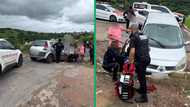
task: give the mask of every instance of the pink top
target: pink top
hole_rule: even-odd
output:
[[[80,50],[80,54],[83,55],[84,55],[85,51],[84,53],[84,45],[81,45]]]
[[[125,29],[123,27],[119,25],[114,25],[116,26],[110,26],[108,29],[108,38],[120,41],[123,41],[121,40],[122,38],[122,31]]]

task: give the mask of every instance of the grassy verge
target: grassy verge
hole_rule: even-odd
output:
[[[190,15],[186,18],[185,23],[185,24],[190,30]]]

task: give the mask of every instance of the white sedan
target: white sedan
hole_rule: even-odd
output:
[[[22,66],[23,60],[22,54],[20,50],[16,49],[13,45],[6,40],[4,39],[0,39],[0,72],[2,73],[4,72],[11,67],[17,66],[18,67]]]
[[[108,20],[114,22],[125,22],[125,20],[123,16],[123,12],[120,11],[112,7],[111,5],[107,4],[96,4],[96,18],[101,19]]]

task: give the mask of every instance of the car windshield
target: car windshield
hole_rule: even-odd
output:
[[[169,13],[168,9],[160,6],[151,6],[151,9],[158,10],[165,13]]]
[[[15,47],[7,41],[0,41],[0,49],[13,49]]]
[[[182,34],[179,28],[175,26],[159,24],[147,24],[144,29],[144,34],[148,36],[150,40],[149,42],[150,46],[162,48],[179,48],[183,46]]]
[[[44,40],[37,40],[33,42],[32,45],[33,46],[44,46],[44,45],[46,41]]]

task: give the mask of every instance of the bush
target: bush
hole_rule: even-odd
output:
[[[188,16],[185,21],[185,25],[190,29],[190,16]]]

